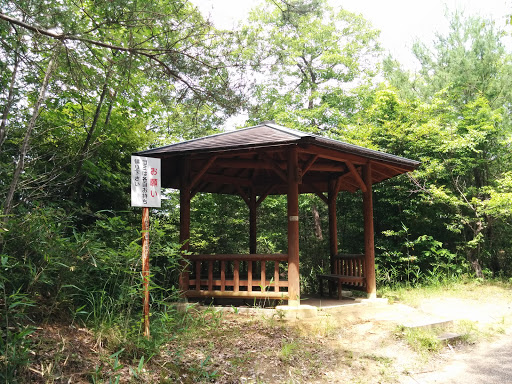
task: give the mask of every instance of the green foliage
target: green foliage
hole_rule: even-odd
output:
[[[324,0],[318,1],[294,1],[281,4],[269,1],[252,12],[247,26],[243,27],[241,33],[245,46],[245,54],[254,69],[264,76],[252,92],[254,100],[249,110],[251,122],[273,119],[287,127],[316,132],[324,131],[329,135],[329,131],[347,123],[349,118],[361,105],[361,94],[365,93],[369,85],[369,81],[376,73],[374,64],[375,58],[379,51],[377,40],[378,34],[365,19],[344,9],[333,9]]]
[[[438,285],[457,280],[468,272],[468,266],[464,259],[444,248],[442,243],[433,239],[432,236],[422,235],[413,240],[410,237],[409,229],[402,223],[402,230],[394,232],[390,230],[383,233],[388,238],[398,237],[403,247],[397,251],[396,246],[383,242],[380,246],[376,261],[377,265],[377,278],[380,283],[392,286],[396,285],[415,286],[423,284],[430,285]]]
[[[18,263],[6,254],[0,256],[0,269],[0,329],[3,333],[0,337],[0,381],[7,383],[13,383],[18,382],[30,360],[30,351],[31,341],[29,337],[34,331],[34,327],[27,324],[27,309],[35,304],[33,300],[19,288],[14,290],[9,282],[12,281],[11,272],[15,271]]]

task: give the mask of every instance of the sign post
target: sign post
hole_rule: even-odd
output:
[[[161,207],[161,160],[156,158],[152,158],[136,156],[131,156],[131,206],[142,207],[142,266],[143,288],[143,306],[144,328],[144,336],[150,338],[149,321],[149,282],[150,278],[149,265],[149,207]]]

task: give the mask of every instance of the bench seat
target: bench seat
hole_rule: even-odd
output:
[[[331,274],[321,274],[318,275],[320,287],[320,295],[323,296],[323,280],[331,281],[337,283],[337,289],[338,299],[342,298],[341,297],[342,287],[359,290],[365,290],[366,284],[366,277],[358,277],[345,275]]]

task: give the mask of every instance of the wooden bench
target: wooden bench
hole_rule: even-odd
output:
[[[329,284],[329,295],[332,296],[333,285],[337,285],[337,293],[338,299],[340,299],[343,286],[344,288],[366,291],[365,262],[365,254],[338,254],[333,257],[333,266],[334,273],[326,274],[319,274],[318,276],[320,288],[319,292],[322,297],[323,295],[323,281],[327,280]]]

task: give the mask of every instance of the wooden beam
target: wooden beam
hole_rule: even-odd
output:
[[[396,173],[394,172],[390,173],[384,172],[381,170],[376,169],[376,168],[374,165],[372,168],[372,173],[380,175],[385,178],[391,178],[394,176],[396,176]]]
[[[214,155],[210,157],[206,163],[194,177],[191,181],[190,184],[190,188],[193,188],[199,180],[207,171],[211,166],[217,158],[217,157],[218,156]]]
[[[412,168],[405,168],[392,165],[384,163],[378,163],[380,164],[383,166],[384,166],[393,170],[399,174],[405,173],[411,171],[412,171],[416,168],[410,167]]]
[[[209,184],[206,182],[202,181],[195,186],[197,187],[192,190],[191,191],[191,199],[195,197],[196,194],[205,188]]]
[[[277,283],[274,279],[273,275],[271,280],[266,279],[264,282],[259,279],[253,280],[252,278],[252,282],[258,282],[258,284],[253,283],[252,287],[265,287],[263,288],[276,287],[278,288],[283,287],[288,287],[288,281],[277,280]],[[213,276],[213,278],[211,282],[213,287],[211,288],[216,287],[221,286],[222,280]],[[239,287],[250,287],[249,280],[239,279]],[[225,280],[225,286],[228,287],[234,286],[234,279],[230,280]],[[200,285],[205,286],[209,284],[209,280],[205,279],[200,279]],[[196,279],[191,279],[190,281],[191,287],[195,287]],[[266,290],[266,292],[271,292],[273,291]]]
[[[266,154],[264,156],[264,161],[271,166],[272,170],[285,182],[289,181],[288,180],[287,176],[280,167],[278,163],[276,161]]]
[[[276,169],[276,167],[282,171],[286,166],[286,162],[277,161],[272,159],[273,163],[251,159],[218,159],[215,163],[215,165],[221,168],[225,168],[238,169],[236,168],[259,170],[264,169],[271,170]],[[343,161],[339,165],[331,164],[314,163],[319,157],[319,155],[313,155],[305,164],[302,173],[304,174],[308,171],[313,171],[336,172],[342,171]]]
[[[369,298],[376,298],[376,286],[375,263],[374,229],[373,218],[372,182],[372,164],[368,163],[363,169],[366,186],[366,190],[363,194],[364,233],[365,247],[365,274],[367,285],[367,294]]]
[[[219,159],[216,163],[216,165],[222,168],[237,168],[258,169],[272,169],[271,165],[265,162],[260,161],[256,159],[239,159],[235,158],[233,159]]]
[[[342,176],[341,176],[337,178],[335,183],[334,192],[336,195],[340,192],[342,185],[342,180],[343,180]]]
[[[305,184],[305,186],[310,188],[313,192],[316,195],[324,202],[327,204],[328,204],[328,199],[317,187],[312,184]]]
[[[260,196],[257,200],[256,203],[257,208],[266,198],[272,191],[274,189],[275,185],[270,185]]]
[[[339,176],[336,180],[336,193],[340,192],[344,184],[345,179],[352,175],[350,171],[348,172],[343,174]],[[349,185],[353,186],[353,188],[349,188],[346,190],[353,192],[357,190],[358,185],[353,183],[345,182],[345,185]],[[311,183],[307,185],[311,186]]]
[[[313,154],[309,159],[304,165],[302,168],[302,175],[304,176],[313,165],[318,158],[320,156],[317,154]]]
[[[203,177],[203,181],[218,184],[234,185],[245,186],[252,186],[252,181],[250,180],[239,177],[233,176],[229,176],[213,174],[205,174]]]
[[[305,153],[314,154],[318,154],[320,158],[323,158],[336,161],[340,161],[345,162],[346,160],[350,161],[355,164],[364,164],[369,160],[364,157],[346,153],[331,149],[321,147],[317,146],[307,145],[301,148],[301,152]]]
[[[363,192],[366,192],[367,188],[366,184],[365,183],[361,177],[359,173],[356,169],[353,163],[349,161],[345,161],[351,173],[354,177],[357,183]]]
[[[230,291],[200,291],[190,290],[185,292],[185,297],[240,297],[249,298],[276,299],[289,300],[289,292],[262,291],[240,291],[236,292]]]
[[[236,185],[235,187],[239,195],[240,195],[247,205],[248,206],[250,206],[250,201],[249,197],[243,190],[239,185]]]
[[[187,255],[183,256],[188,260],[193,261],[232,261],[236,260],[243,261],[281,261],[283,262],[288,260],[288,254],[216,254],[212,255],[206,254],[200,254],[198,255]]]

